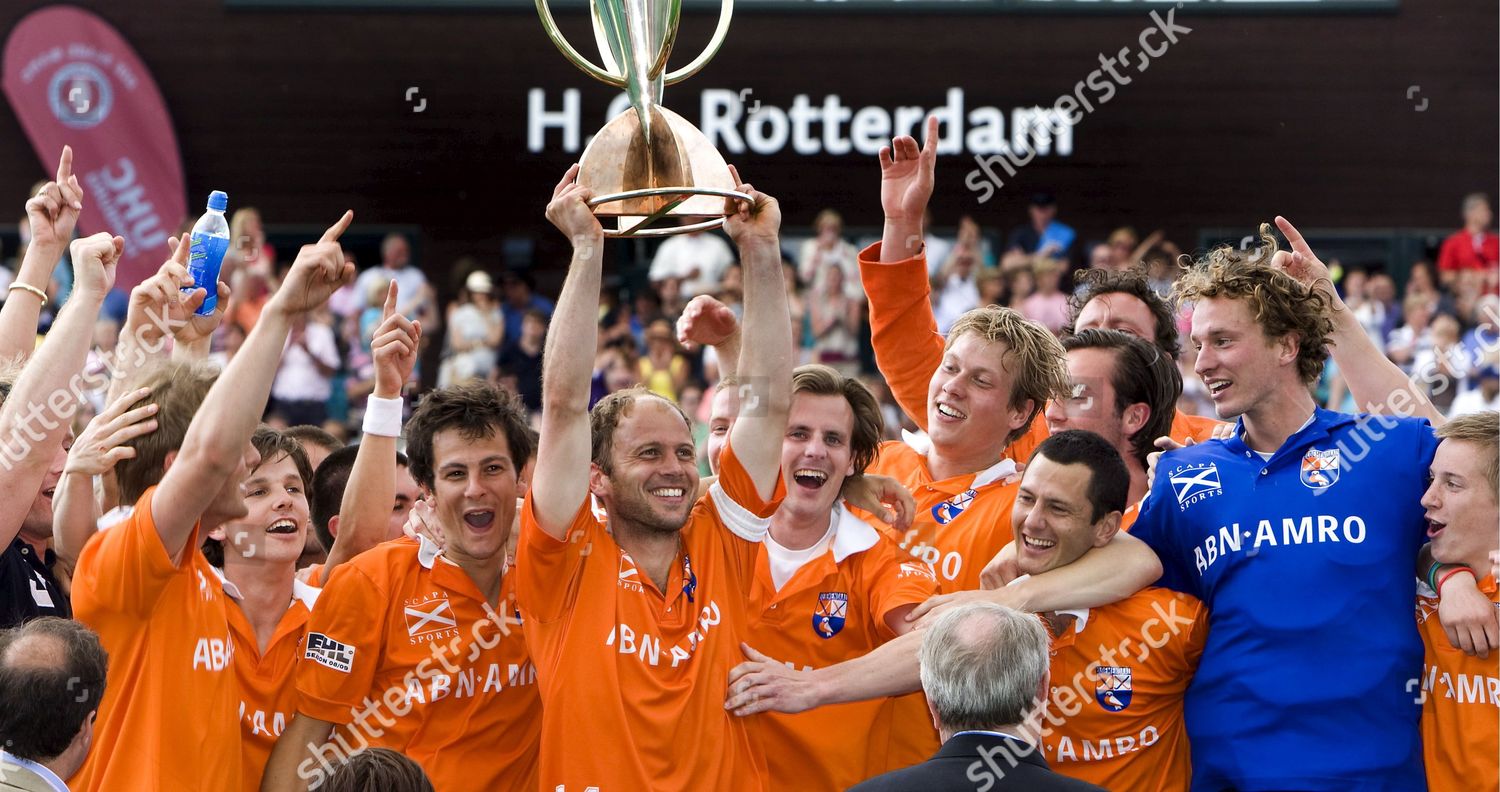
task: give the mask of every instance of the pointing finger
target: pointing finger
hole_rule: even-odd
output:
[[[345,232],[352,222],[353,216],[352,210],[347,210],[334,225],[327,229],[320,239],[320,242],[337,242],[342,234]]]
[[[392,279],[389,284],[386,296],[382,310],[382,321],[390,318],[395,312],[398,293],[398,285],[396,280]]]
[[[62,150],[56,174],[56,181],[60,184],[67,184],[72,176],[73,152],[70,146],[65,145]]]

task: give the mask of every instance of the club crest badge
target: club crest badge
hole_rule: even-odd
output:
[[[820,638],[829,639],[838,634],[845,625],[848,605],[848,594],[840,592],[824,592],[819,594],[818,601],[812,619],[813,630]]]
[[[953,521],[964,512],[973,501],[976,496],[976,490],[970,489],[938,504],[931,509],[931,513],[936,523],[940,525],[945,525]]]
[[[1327,489],[1340,479],[1340,450],[1336,448],[1324,451],[1311,447],[1301,459],[1300,474],[1302,483],[1310,489],[1315,490]]]
[[[1097,668],[1095,697],[1098,702],[1105,710],[1112,712],[1122,711],[1130,705],[1132,697],[1132,669],[1128,667],[1117,667],[1101,666]]]

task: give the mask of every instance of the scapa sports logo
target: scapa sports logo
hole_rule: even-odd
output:
[[[351,672],[355,648],[340,642],[324,634],[313,632],[308,632],[304,657],[334,670],[346,673]]]
[[[1182,465],[1169,473],[1169,480],[1178,501],[1181,511],[1194,504],[1223,493],[1220,476],[1215,463],[1203,463]]]
[[[416,602],[408,602],[404,608],[404,615],[409,637],[413,639],[423,636],[442,633],[456,629],[456,619],[448,597],[440,594],[435,594]]]

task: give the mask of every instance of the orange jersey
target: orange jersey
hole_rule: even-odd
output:
[[[88,791],[142,789],[191,792],[234,787],[241,780],[241,735],[237,719],[239,692],[233,669],[235,651],[226,609],[230,606],[210,564],[198,548],[201,538],[195,525],[179,564],[169,557],[154,524],[151,506],[156,487],[151,487],[121,520],[92,537],[80,555],[71,585],[75,617],[98,633],[109,658],[106,689],[94,728],[94,744],[86,762],[68,783],[71,789]]]
[[[498,606],[492,609],[469,576],[428,542],[400,539],[380,545],[335,568],[309,620],[305,648],[296,673],[299,714],[341,725],[334,738],[334,749],[361,749],[367,745],[395,749],[420,763],[438,792],[535,790],[541,703],[514,602],[515,575],[508,570],[502,579]],[[320,756],[318,766],[298,769],[306,781],[332,770]]]
[[[750,599],[753,614],[746,642],[761,652],[798,669],[822,668],[855,658],[896,637],[885,618],[894,611],[926,600],[937,591],[937,582],[929,565],[911,558],[864,521],[839,505],[833,511],[834,533],[831,547],[796,571],[778,591],[772,579],[768,547],[758,553]],[[762,734],[772,789],[843,790],[886,769],[884,747],[892,713],[889,700],[882,699],[823,707],[793,715],[770,713]]]
[[[724,708],[729,671],[745,659],[740,647],[749,627],[748,595],[766,523],[786,492],[780,479],[772,498],[764,501],[730,447],[725,446],[719,480],[698,500],[681,532],[683,556],[673,564],[665,589],[659,588],[616,543],[585,497],[567,530],[568,542],[552,538],[537,523],[530,494],[523,505],[517,574],[519,597],[543,697],[540,779],[543,790],[630,792],[637,790],[765,790],[769,788],[759,732],[765,716],[738,718]]]
[[[1500,789],[1500,708],[1500,657],[1492,653],[1488,659],[1474,658],[1451,646],[1437,616],[1438,601],[1429,587],[1419,584],[1416,616],[1425,647],[1421,721],[1425,769],[1430,790],[1472,790],[1476,792],[1495,792]],[[1500,607],[1495,578],[1487,577],[1479,589]]]
[[[1183,701],[1207,637],[1207,610],[1193,597],[1159,588],[1148,588],[1108,606],[1080,611],[1075,624],[1054,639],[1052,649],[1050,706],[1041,727],[1045,758],[1054,771],[1119,792],[1187,792],[1191,778],[1190,752],[1183,716]]]
[[[279,622],[264,654],[260,651],[257,636],[241,608],[232,603],[226,608],[234,644],[234,668],[240,691],[239,712],[242,744],[242,790],[255,792],[259,789],[265,767],[277,739],[295,714],[297,698],[295,679],[297,660],[301,653],[311,611],[318,597],[318,589],[294,580],[292,601]],[[215,570],[220,576],[224,590],[233,600],[240,597],[233,583],[223,579],[222,572]]]

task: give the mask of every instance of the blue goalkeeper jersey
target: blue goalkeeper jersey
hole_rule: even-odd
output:
[[[1165,571],[1158,585],[1198,597],[1209,607],[1209,633],[1198,671],[1186,696],[1185,717],[1192,748],[1193,790],[1358,790],[1365,792],[1424,790],[1418,698],[1423,650],[1412,613],[1417,553],[1426,537],[1422,497],[1437,441],[1427,420],[1344,414],[1320,409],[1267,460],[1244,444],[1242,420],[1234,438],[1211,441],[1164,454],[1131,533],[1155,549]]]

